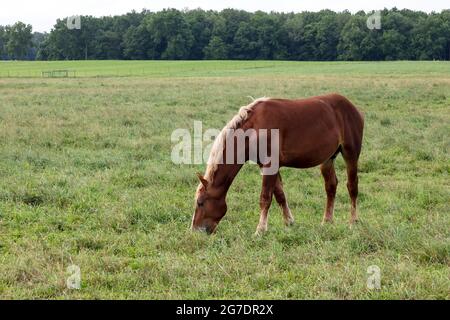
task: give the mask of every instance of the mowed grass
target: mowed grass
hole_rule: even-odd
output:
[[[450,63],[440,62],[332,63],[254,62],[89,62],[3,63],[12,69],[33,70],[71,68],[85,70],[87,77],[72,79],[0,78],[0,298],[199,299],[235,298],[258,299],[450,299],[450,185],[449,181]],[[359,223],[351,229],[348,224],[350,206],[346,188],[345,166],[340,155],[337,160],[338,188],[334,225],[320,226],[326,196],[319,168],[300,170],[283,168],[282,173],[286,194],[297,224],[286,229],[282,223],[281,211],[274,202],[269,217],[269,232],[261,238],[253,236],[259,217],[260,173],[254,165],[246,165],[236,179],[228,195],[228,212],[214,236],[189,232],[197,179],[194,172],[205,170],[205,165],[176,165],[171,162],[171,132],[178,128],[193,129],[193,121],[203,121],[203,128],[221,128],[251,96],[298,98],[330,92],[343,93],[365,112],[365,133],[360,165]],[[73,264],[81,269],[81,290],[67,289],[68,267]],[[117,77],[108,68],[119,65],[158,72]],[[368,267],[374,265],[381,269],[381,289],[367,289]],[[0,74],[6,71],[1,63]]]
[[[154,77],[212,77],[235,76],[250,76],[261,75],[270,76],[289,75],[294,76],[305,75],[348,75],[370,77],[374,75],[417,77],[418,76],[438,76],[450,72],[450,63],[443,61],[418,61],[413,63],[406,61],[378,62],[310,62],[288,61],[156,61],[123,61],[106,60],[102,61],[21,61],[0,61],[0,78],[40,78],[43,72],[57,70],[70,70],[70,76],[83,77]]]

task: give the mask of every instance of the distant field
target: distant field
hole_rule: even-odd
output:
[[[437,76],[450,72],[450,64],[446,62],[434,61],[410,62],[406,61],[392,62],[306,62],[284,61],[159,61],[52,61],[30,62],[0,61],[0,77],[41,77],[43,71],[60,70],[67,70],[75,72],[75,77],[118,77],[129,76],[162,77],[199,77],[270,75],[322,75],[345,74],[359,76],[368,76],[380,74],[394,76]]]
[[[177,62],[68,61],[64,62],[0,62],[0,298],[75,298],[196,299],[200,298],[295,299],[375,299],[450,299],[450,158],[450,62],[314,62],[230,61]],[[350,205],[346,188],[345,168],[341,157],[337,159],[338,188],[334,225],[320,226],[325,200],[323,181],[318,168],[303,170],[282,168],[285,191],[297,224],[289,228],[283,227],[280,209],[273,203],[269,217],[269,232],[261,238],[252,237],[259,218],[260,173],[255,166],[246,165],[233,184],[228,196],[228,212],[213,237],[188,231],[193,211],[193,199],[197,181],[195,171],[204,171],[205,165],[174,165],[170,159],[172,130],[179,128],[193,129],[193,121],[203,121],[203,128],[221,128],[249,98],[263,96],[295,98],[328,93],[340,91],[364,111],[366,126],[360,165],[360,223],[350,230],[348,223]],[[41,70],[76,69],[77,79],[42,79]],[[71,290],[65,286],[70,264],[79,266],[81,273],[81,290]],[[381,269],[381,289],[367,289],[367,268],[374,265]]]

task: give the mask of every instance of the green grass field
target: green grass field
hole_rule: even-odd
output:
[[[164,78],[171,77],[213,77],[236,76],[254,76],[258,75],[273,76],[287,75],[291,76],[308,75],[348,75],[369,77],[375,75],[416,77],[420,75],[438,77],[450,72],[450,66],[448,62],[410,62],[406,61],[390,62],[301,62],[279,61],[148,61],[44,61],[20,62],[0,61],[0,78],[32,78],[41,77],[43,71],[64,70],[75,72],[75,77],[136,77],[140,76]]]
[[[202,298],[295,299],[450,299],[450,161],[450,62],[444,62],[232,62],[169,62],[72,61],[66,62],[0,62],[0,298],[77,298],[198,299]],[[285,191],[297,224],[289,228],[283,227],[281,211],[274,202],[270,213],[268,233],[261,237],[253,236],[259,217],[260,173],[255,165],[246,165],[235,181],[228,195],[228,212],[214,236],[189,232],[196,183],[195,171],[204,171],[205,165],[174,165],[171,161],[171,132],[178,128],[193,129],[193,121],[202,121],[204,128],[221,128],[249,98],[263,96],[295,98],[315,95],[336,91],[346,96],[365,112],[365,134],[360,166],[359,224],[350,229],[348,223],[350,205],[347,193],[345,169],[341,155],[337,160],[338,188],[334,224],[320,226],[326,196],[319,169],[282,169]],[[81,272],[81,290],[67,289],[68,266],[78,265]],[[377,265],[381,271],[381,289],[367,289],[368,266]],[[77,78],[43,79],[40,72],[55,69],[76,70]]]

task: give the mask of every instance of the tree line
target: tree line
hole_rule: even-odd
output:
[[[159,12],[135,11],[122,15],[101,17],[81,16],[81,29],[68,28],[66,19],[58,19],[50,33],[33,33],[30,25],[19,22],[11,26],[0,26],[0,58],[5,59],[70,60],[91,59],[120,59],[136,60],[145,59],[196,60],[209,59],[315,60],[322,61],[347,60],[450,60],[450,10],[444,10],[439,13],[427,13],[405,9],[401,10],[394,8],[380,11],[380,28],[368,29],[367,20],[374,13],[361,11],[353,14],[347,11],[339,12],[324,10],[317,12],[283,13],[258,11],[254,13],[232,9],[217,11],[167,9]]]

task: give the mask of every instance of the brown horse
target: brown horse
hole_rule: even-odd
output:
[[[226,131],[232,129],[241,129],[245,132],[250,129],[259,133],[263,129],[278,129],[278,139],[279,151],[277,160],[280,166],[299,168],[307,168],[319,165],[324,179],[327,201],[322,222],[332,222],[337,182],[334,166],[334,159],[341,152],[346,164],[348,179],[347,186],[351,201],[351,213],[350,224],[358,220],[356,206],[358,191],[358,180],[357,169],[362,143],[364,120],[362,113],[346,98],[337,93],[298,100],[274,99],[264,98],[256,100],[249,105],[241,108],[238,114],[229,122],[216,139],[212,148],[205,176],[198,174],[200,181],[196,194],[195,212],[192,219],[192,229],[213,233],[227,211],[226,196],[228,189],[244,163],[236,162],[236,152],[233,159],[226,159],[228,153],[226,151],[228,144],[223,144],[227,137]],[[294,221],[286,200],[279,171],[263,175],[260,199],[260,218],[256,233],[266,232],[268,224],[267,218],[273,195],[281,207],[286,225],[291,225]],[[245,161],[249,160],[249,147],[256,144],[249,135],[245,142]],[[268,165],[258,157],[255,161],[264,169]],[[274,143],[268,134],[268,146]],[[261,139],[257,133],[256,140]]]

